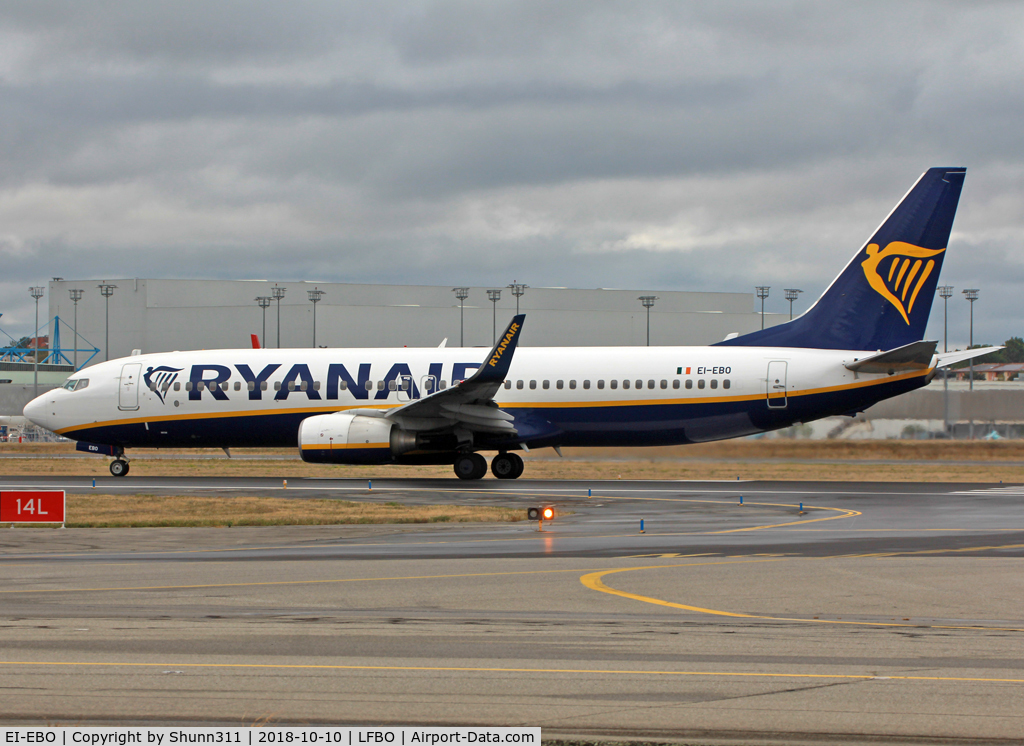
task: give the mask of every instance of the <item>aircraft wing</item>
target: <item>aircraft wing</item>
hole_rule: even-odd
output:
[[[513,435],[518,433],[512,423],[514,417],[498,408],[493,398],[506,378],[520,335],[526,314],[515,316],[481,366],[472,376],[447,389],[439,390],[430,395],[387,411],[385,416],[402,424],[403,428],[415,431],[448,427],[461,427],[467,430]]]
[[[989,347],[979,348],[939,354],[937,367],[944,368],[959,362],[972,359],[1005,348],[1002,346],[991,346]]]

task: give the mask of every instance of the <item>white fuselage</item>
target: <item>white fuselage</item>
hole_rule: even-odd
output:
[[[518,434],[512,443],[481,441],[478,446],[508,447],[558,445],[657,445],[714,440],[761,432],[825,416],[861,410],[875,402],[925,384],[933,368],[895,375],[854,373],[843,365],[869,353],[831,350],[711,346],[699,347],[518,348],[505,383],[494,398],[501,409],[515,416]],[[28,404],[24,414],[33,422],[74,439],[126,447],[295,445],[300,420],[312,415],[358,409],[389,410],[472,375],[487,353],[484,349],[449,348],[245,349],[178,352],[141,355],[102,363],[75,373],[69,381],[88,379],[88,385],[51,391]]]

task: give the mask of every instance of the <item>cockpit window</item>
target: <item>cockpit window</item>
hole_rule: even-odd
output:
[[[81,378],[79,379],[70,379],[61,387],[70,391],[78,391],[87,388],[89,384],[89,379]]]

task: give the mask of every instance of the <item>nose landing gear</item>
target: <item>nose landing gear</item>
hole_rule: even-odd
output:
[[[111,474],[116,477],[121,477],[126,476],[129,472],[129,461],[124,455],[124,451],[122,447],[113,447],[114,451],[110,455],[115,456],[115,460],[109,464],[109,469]]]

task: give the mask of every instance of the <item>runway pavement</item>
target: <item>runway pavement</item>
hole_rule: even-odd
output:
[[[346,481],[253,479],[132,478],[98,480],[97,491],[329,498],[410,502],[557,506],[563,514],[540,532],[536,523],[515,524],[198,529],[5,529],[0,535],[0,720],[12,723],[305,723],[541,725],[544,735],[674,740],[696,743],[1019,742],[1024,728],[1024,486],[723,482],[616,482],[404,480]],[[0,477],[0,489],[44,487],[91,492],[91,477]]]

